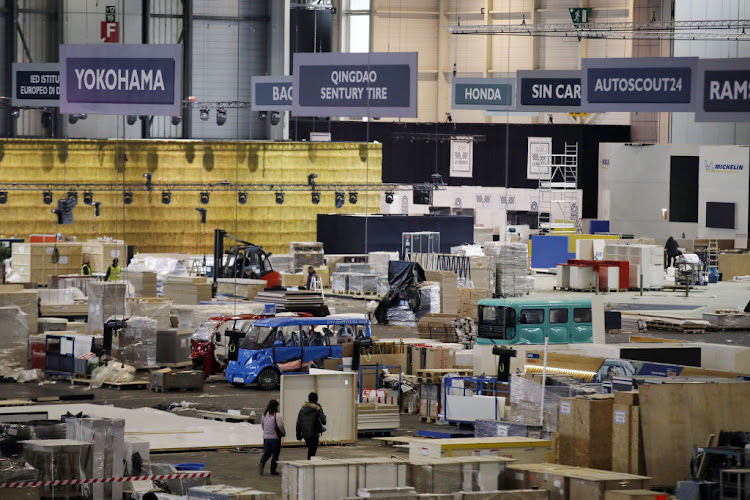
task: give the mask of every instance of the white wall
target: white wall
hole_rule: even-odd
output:
[[[538,191],[533,189],[469,186],[449,186],[433,192],[433,206],[471,208],[475,209],[475,224],[496,228],[495,234],[500,234],[505,226],[507,219],[507,210],[516,211],[531,211],[532,201],[538,201]],[[429,213],[429,205],[416,205],[412,203],[412,196],[413,192],[411,186],[405,186],[395,191],[394,203],[390,204],[385,203],[384,195],[381,199],[381,214],[397,214],[420,215]],[[576,190],[577,203],[580,208],[582,201],[582,190]],[[561,218],[562,214],[556,214],[553,207],[553,218]],[[506,205],[502,200],[508,200]]]
[[[649,146],[629,146],[624,144],[602,143],[599,149],[599,181],[598,218],[610,220],[611,232],[647,237],[665,237],[671,235],[679,238],[683,233],[689,238],[733,238],[735,234],[748,232],[748,174],[750,151],[748,147],[728,146],[707,146],[676,144],[660,144]],[[670,156],[699,156],[699,189],[698,198],[699,214],[697,223],[679,223],[662,220],[662,209],[669,209]],[[710,201],[736,202],[735,230],[705,228],[705,204]],[[706,162],[740,164],[743,170],[719,171],[709,172],[706,167]]]
[[[674,113],[672,123],[672,143],[722,144],[750,144],[750,123],[695,123],[694,113]],[[706,20],[745,20],[750,18],[750,3],[746,0],[680,0],[675,3],[675,21]],[[750,45],[746,42],[726,41],[675,40],[674,45],[674,57],[725,58],[750,57]]]

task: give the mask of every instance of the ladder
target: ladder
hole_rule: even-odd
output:
[[[578,143],[565,143],[563,154],[548,154],[546,165],[549,174],[548,178],[539,180],[538,195],[539,199],[538,214],[538,225],[540,234],[576,234],[578,229],[579,212],[578,201]]]

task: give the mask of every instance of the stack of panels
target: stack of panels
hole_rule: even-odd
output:
[[[198,304],[204,301],[210,301],[212,298],[212,285],[208,282],[206,278],[197,277],[169,276],[163,287],[163,296],[172,299],[175,304]]]
[[[138,297],[157,297],[157,276],[155,272],[145,271],[131,271],[125,268],[122,273],[123,279],[131,283],[134,288],[134,295]]]

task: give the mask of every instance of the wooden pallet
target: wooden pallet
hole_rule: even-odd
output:
[[[705,328],[697,326],[686,325],[671,323],[655,320],[647,320],[646,323],[647,329],[670,331],[686,334],[702,334],[706,332]]]
[[[449,374],[455,374],[459,376],[473,376],[473,369],[427,369],[425,370],[417,370],[417,378],[419,383],[434,384],[440,384],[444,375]]]
[[[151,391],[164,393],[167,392],[202,392],[203,387],[198,388],[198,387],[191,388],[173,387],[163,388],[165,387],[156,387],[150,386]]]
[[[217,412],[201,410],[196,410],[196,412],[202,419],[218,421],[223,421],[231,423],[254,423],[254,417],[247,415],[239,415],[222,412]]]
[[[0,407],[23,406],[33,405],[35,403],[28,399],[5,399],[0,401]]]

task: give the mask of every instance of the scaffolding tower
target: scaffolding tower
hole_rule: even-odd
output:
[[[538,210],[538,225],[540,234],[576,234],[579,215],[577,183],[578,175],[578,143],[571,144],[566,142],[563,154],[546,154],[546,164],[542,165],[549,174],[548,178],[539,179],[538,197],[539,201]]]

